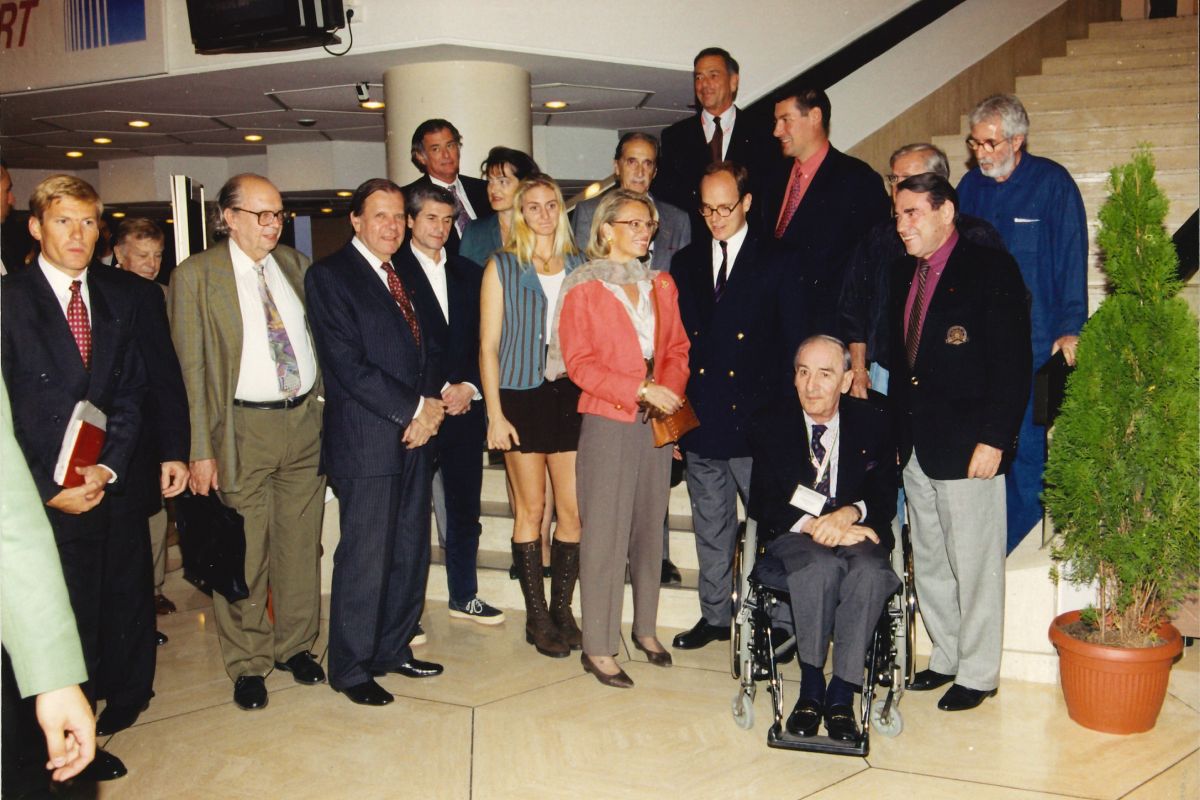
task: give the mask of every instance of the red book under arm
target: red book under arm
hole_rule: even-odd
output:
[[[77,467],[93,466],[97,464],[105,440],[106,430],[106,414],[85,399],[77,403],[69,420],[54,472],[54,481],[65,488],[72,488],[83,484],[83,477],[76,472]]]

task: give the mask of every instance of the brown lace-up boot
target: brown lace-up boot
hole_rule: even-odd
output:
[[[524,597],[526,612],[526,639],[541,654],[555,658],[567,657],[571,650],[563,641],[548,612],[543,584],[540,541],[524,543],[512,542],[513,561]]]
[[[573,650],[582,649],[582,634],[573,616],[571,606],[573,594],[579,572],[579,542],[571,543],[553,540],[551,551],[551,586],[549,614],[562,640]]]

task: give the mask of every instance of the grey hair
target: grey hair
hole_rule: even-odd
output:
[[[899,148],[890,156],[889,165],[894,167],[896,160],[911,153],[925,153],[925,171],[937,174],[944,178],[949,179],[950,172],[948,159],[943,150],[930,143],[912,143]]]
[[[257,178],[266,181],[266,177],[253,173],[240,173],[229,178],[222,186],[218,194],[215,212],[212,219],[214,235],[218,238],[229,237],[230,229],[223,216],[224,210],[240,206],[242,202],[242,184],[246,179]]]
[[[819,342],[823,342],[831,344],[841,349],[843,356],[843,371],[846,372],[850,371],[852,363],[850,350],[844,341],[838,338],[830,335],[822,334],[817,334],[808,337],[800,343],[793,357],[793,369],[798,369],[799,356],[803,349],[809,345]]]
[[[1027,112],[1020,100],[1013,94],[997,94],[988,97],[978,103],[969,115],[969,125],[972,127],[998,116],[1001,121],[1001,127],[1005,137],[1027,136],[1029,128],[1029,120]]]

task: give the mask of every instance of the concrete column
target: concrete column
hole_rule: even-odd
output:
[[[501,145],[532,153],[530,78],[528,71],[509,64],[473,61],[447,61],[396,66],[384,71],[387,170],[389,178],[403,186],[421,175],[410,159],[412,133],[421,122],[431,118],[444,118],[453,123],[463,137],[460,173],[479,178],[479,165],[491,147]]]

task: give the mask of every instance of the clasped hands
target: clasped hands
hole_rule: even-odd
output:
[[[441,398],[425,397],[419,412],[404,430],[401,441],[411,450],[422,446],[427,443],[430,438],[436,434],[447,412],[447,407]]]
[[[871,528],[857,524],[860,520],[858,508],[852,506],[844,506],[834,511],[807,520],[802,529],[805,533],[809,534],[816,543],[829,547],[854,545],[864,540],[869,540],[876,544],[880,543],[878,536]]]

